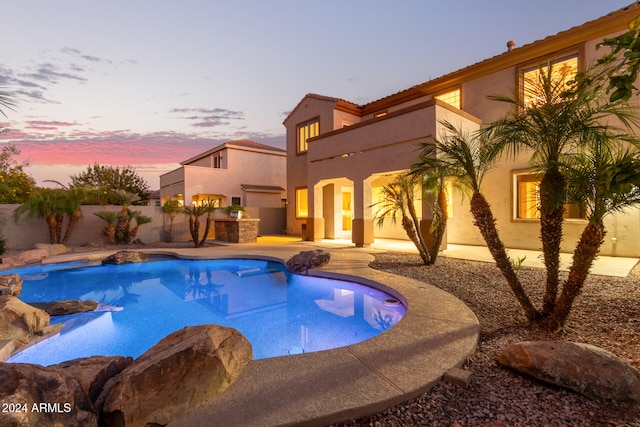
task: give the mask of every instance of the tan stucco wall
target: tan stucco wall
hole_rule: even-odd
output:
[[[278,193],[252,192],[246,191],[243,196],[246,204],[246,206],[257,207],[281,208],[282,204],[282,198],[286,197],[286,192]]]
[[[326,133],[333,130],[334,122],[334,116],[333,109],[337,102],[310,97],[305,97],[299,104],[295,110],[288,116],[284,123],[287,130],[287,139],[286,143],[287,155],[286,165],[287,185],[287,200],[288,204],[287,213],[287,231],[291,234],[301,234],[301,226],[306,220],[295,218],[295,192],[296,188],[307,187],[307,154],[298,154],[296,145],[297,143],[297,126],[316,117],[320,117],[320,134]]]
[[[353,182],[355,195],[365,193],[371,188],[367,180],[385,173],[405,170],[415,161],[417,153],[407,148],[419,140],[438,135],[436,124],[438,119],[447,119],[458,127],[462,125],[472,129],[478,125],[469,116],[481,118],[483,123],[489,123],[507,112],[510,105],[488,99],[492,95],[515,95],[517,67],[535,64],[537,54],[540,58],[578,51],[581,56],[581,66],[588,66],[606,52],[595,48],[604,36],[594,37],[590,30],[589,35],[595,39],[582,43],[572,35],[566,39],[537,43],[529,50],[509,52],[479,64],[493,70],[487,75],[482,75],[485,71],[472,65],[462,79],[453,72],[450,85],[445,81],[438,81],[438,91],[459,85],[462,90],[462,109],[465,113],[458,114],[454,109],[423,109],[400,116],[390,117],[402,110],[432,99],[432,92],[416,98],[410,93],[407,101],[397,105],[385,98],[374,104],[387,112],[387,117],[373,121],[373,103],[365,107],[368,113],[362,116],[360,125],[328,136],[323,134],[332,131],[325,126],[331,113],[325,110],[333,103],[322,100],[305,98],[292,113],[287,122],[289,187],[288,223],[292,232],[299,230],[300,221],[295,221],[293,204],[295,187],[309,187],[309,209],[315,216],[309,224],[314,236],[320,236],[328,226],[327,234],[336,233],[338,228],[324,217],[333,209],[321,206],[331,193],[324,185],[336,184],[338,179],[347,179]],[[513,171],[529,168],[529,155],[523,153],[516,159],[502,159],[486,177],[483,189],[497,219],[501,237],[509,248],[540,249],[538,220],[513,220]],[[608,233],[601,250],[602,255],[640,256],[640,208],[633,208],[622,214],[611,215],[604,220]],[[454,194],[453,213],[449,223],[447,240],[451,243],[485,245],[469,212],[468,198]],[[321,137],[311,142],[308,156],[295,156],[295,124],[310,119],[315,116],[321,116]],[[563,251],[573,251],[585,224],[582,220],[565,220]],[[407,238],[402,232],[397,233],[397,226],[385,224],[384,229],[375,231],[376,236]],[[368,218],[364,202],[355,199],[354,219]],[[343,120],[337,113],[334,117],[334,129],[338,129]],[[507,64],[500,70],[496,64]],[[632,100],[638,105],[638,97]]]
[[[47,225],[44,220],[36,219],[25,222],[24,217],[17,223],[10,217],[19,205],[0,205],[0,216],[7,219],[2,229],[3,234],[7,242],[7,247],[11,249],[32,249],[35,243],[50,243]],[[82,206],[83,216],[76,226],[68,243],[69,246],[81,246],[101,241],[103,228],[107,225],[105,221],[94,215],[95,212],[105,211],[121,211],[121,206]],[[143,214],[152,218],[152,222],[142,225],[139,229],[137,237],[144,242],[157,242],[163,240],[163,227],[164,215],[160,207],[150,206],[135,206],[130,209],[139,211]]]
[[[178,193],[183,194],[185,203],[189,204],[195,194],[218,194],[224,196],[223,204],[231,204],[231,197],[237,197],[244,199],[244,191],[240,184],[277,186],[287,189],[286,174],[286,158],[284,153],[277,153],[259,152],[233,148],[228,148],[223,151],[223,164],[227,168],[216,168],[190,165],[186,165],[161,177],[161,197],[173,196]],[[269,198],[255,197],[251,203],[259,203],[263,200],[268,200],[268,207],[279,207],[282,196],[276,195]],[[200,164],[207,164],[211,161],[194,162]],[[182,177],[181,183],[169,184],[174,181],[178,181]],[[247,201],[242,199],[243,204],[251,206]],[[260,203],[252,206],[261,207]],[[277,199],[277,204],[272,200]]]

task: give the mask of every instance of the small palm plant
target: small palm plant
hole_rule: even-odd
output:
[[[115,233],[117,242],[124,242],[128,241],[128,237],[131,218],[129,208],[130,205],[141,200],[138,194],[129,192],[125,190],[119,189],[114,191],[112,196],[116,203],[122,205],[121,211],[117,221]]]
[[[395,180],[388,184],[382,187],[383,200],[371,206],[380,208],[375,216],[376,226],[382,227],[386,218],[390,218],[395,223],[399,215],[401,218],[401,224],[407,235],[417,248],[422,259],[425,265],[433,264],[432,257],[420,230],[420,225],[415,206],[415,197],[414,197],[416,186],[420,184],[420,176],[413,174],[403,174],[397,176]]]
[[[119,213],[114,211],[104,211],[93,213],[97,216],[107,222],[107,226],[104,228],[103,233],[105,236],[108,244],[116,244],[115,229],[115,224],[118,218]]]
[[[130,243],[134,240],[141,225],[151,222],[152,218],[142,215],[141,211],[133,211],[129,209],[129,205],[141,199],[137,194],[128,192],[123,190],[115,190],[112,196],[115,201],[123,206],[119,212],[111,211],[109,212],[105,211],[94,214],[107,222],[104,232],[108,243],[113,244],[126,244]],[[135,227],[131,228],[132,220],[136,223]]]
[[[144,215],[139,211],[130,211],[129,216],[129,224],[131,223],[131,219],[135,220],[136,225],[132,228],[127,231],[127,243],[130,243],[134,241],[137,235],[140,226],[151,222],[152,218]]]
[[[204,246],[208,237],[213,220],[213,213],[217,207],[217,201],[212,199],[202,200],[202,203],[183,207],[183,212],[189,216],[189,226],[192,239],[196,248]],[[199,237],[200,229],[200,217],[205,214],[206,214],[205,230],[202,238]]]
[[[189,227],[191,236],[193,241],[196,248],[201,246],[199,236],[200,225],[200,221],[199,217],[206,213],[207,213],[208,207],[204,205],[183,206],[183,212],[189,216]]]

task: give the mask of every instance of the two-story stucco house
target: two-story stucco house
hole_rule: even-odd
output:
[[[224,143],[182,162],[179,168],[160,176],[160,195],[162,204],[171,199],[177,199],[188,205],[206,200],[213,200],[221,207],[236,204],[253,207],[270,208],[279,208],[284,205],[286,197],[286,152],[282,149],[248,140],[236,140]]]
[[[505,114],[507,105],[488,99],[492,95],[509,95],[522,90],[521,83],[527,74],[536,72],[540,65],[551,64],[582,71],[605,53],[595,48],[603,39],[626,31],[628,23],[640,14],[640,6],[634,4],[623,9],[541,40],[519,47],[509,43],[504,53],[364,105],[358,105],[338,98],[309,94],[302,99],[284,121],[287,132],[287,153],[288,199],[287,220],[288,232],[294,234],[304,233],[311,240],[351,237],[356,246],[370,245],[376,237],[407,238],[399,225],[386,220],[382,229],[374,225],[375,205],[380,199],[381,187],[416,161],[418,144],[430,141],[441,134],[441,120],[445,120],[460,128],[473,131]],[[527,209],[528,195],[538,183],[526,153],[514,159],[503,160],[485,179],[483,185],[507,247],[540,250],[539,223],[535,209]],[[631,209],[624,214],[617,213],[606,218],[607,238],[602,247],[602,255],[640,256],[640,215],[638,209]],[[452,213],[448,223],[446,240],[450,243],[470,245],[485,245],[474,225],[467,201],[454,192],[452,196]],[[584,212],[568,209],[563,250],[571,251],[585,225]],[[423,221],[428,219],[427,204],[422,204]]]

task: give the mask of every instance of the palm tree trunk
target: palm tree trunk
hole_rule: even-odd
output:
[[[105,231],[107,243],[110,244],[114,244],[116,243],[115,230],[115,226],[112,224],[108,224]]]
[[[170,225],[167,233],[165,237],[165,242],[172,242],[172,229],[174,217],[173,215],[170,215]]]
[[[499,269],[500,269],[508,284],[514,293],[517,300],[524,310],[528,320],[532,321],[540,319],[540,313],[535,309],[519,281],[512,264],[506,252],[504,245],[499,236],[495,223],[496,221],[492,214],[490,206],[482,194],[476,191],[471,198],[471,212],[474,218],[475,223],[482,235]]]
[[[199,240],[199,220],[196,216],[190,215],[189,222],[189,226],[192,239],[194,243],[194,247],[198,248]]]
[[[115,228],[115,239],[117,243],[126,243],[128,236],[128,210],[126,214],[119,213],[118,218]]]
[[[432,246],[430,249],[430,264],[434,264],[436,260],[445,232],[448,218],[447,209],[447,202],[446,191],[440,190],[437,196],[437,206],[440,211],[438,219],[434,215],[434,220],[437,221],[432,234]]]
[[[199,243],[199,247],[205,246],[204,245],[208,236],[209,232],[212,221],[212,216],[209,212],[206,219],[206,223],[203,237],[202,238]]]
[[[423,260],[426,265],[432,264],[430,254],[421,232],[420,231],[420,224],[417,215],[416,209],[412,199],[407,199],[407,206],[411,219],[412,223],[412,227],[416,236],[416,241],[414,243],[418,249]]]
[[[51,215],[46,215],[45,217],[45,221],[47,222],[51,244],[53,244],[57,243],[56,240],[56,225],[55,216]]]
[[[138,226],[137,225],[131,229],[128,234],[128,243],[130,244],[136,238],[138,230]]]
[[[64,220],[64,215],[62,214],[56,214],[55,217],[55,242],[52,243],[58,244],[61,243],[62,233],[63,224]]]
[[[76,225],[80,219],[82,215],[81,211],[75,211],[69,218],[68,225],[67,223],[67,228],[61,242],[62,244],[66,244],[70,238],[73,231]]]
[[[548,326],[552,329],[560,329],[566,321],[574,301],[581,291],[593,262],[598,253],[606,233],[604,225],[601,221],[595,224],[590,223],[585,227],[580,240],[574,252],[573,258],[573,262],[570,268],[568,277],[564,285],[560,296],[553,312],[547,319]]]
[[[541,203],[540,236],[546,272],[546,284],[542,311],[543,315],[547,315],[553,311],[556,303],[559,281],[560,257],[560,249],[563,233],[563,220],[566,182],[561,173],[556,168],[546,172],[540,183],[540,193]]]
[[[424,264],[428,266],[429,258],[428,256],[420,245],[418,234],[419,236],[419,232],[417,232],[413,222],[409,217],[403,214],[402,217],[402,225],[407,235],[414,244],[418,250],[419,254],[422,259]]]

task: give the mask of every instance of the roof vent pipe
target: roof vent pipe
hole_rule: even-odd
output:
[[[514,49],[516,44],[515,40],[511,40],[506,43],[509,52],[513,50]]]

